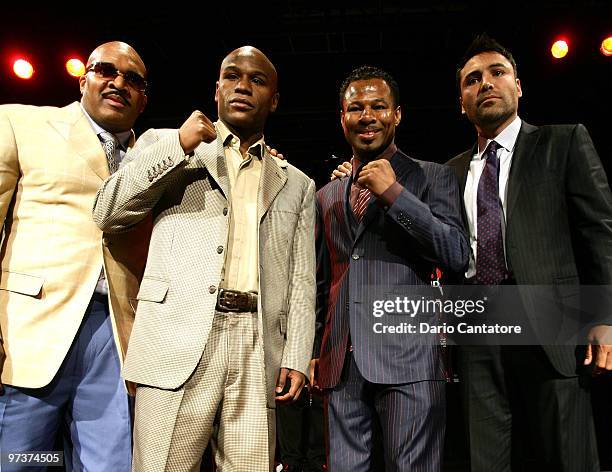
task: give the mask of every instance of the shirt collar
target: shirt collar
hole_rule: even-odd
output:
[[[132,135],[132,130],[116,133],[112,133],[117,139],[122,149],[122,150],[126,150],[128,147],[130,139]],[[102,132],[106,132],[106,130],[97,124],[93,119],[87,112],[83,106],[81,101],[80,104],[81,109],[85,115],[88,119],[93,129],[98,137]]]
[[[232,133],[222,121],[218,119],[215,123],[216,128],[221,138],[224,147],[231,147],[240,153],[240,139]],[[248,149],[248,153],[260,159],[262,158],[264,154],[263,147],[265,144],[263,135],[262,137]]]
[[[510,153],[513,152],[521,126],[521,120],[518,116],[494,138],[498,145]],[[484,152],[492,140],[488,139],[485,141],[479,139],[479,147],[475,156],[474,159],[481,159]]]

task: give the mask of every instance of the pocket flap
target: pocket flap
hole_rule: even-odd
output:
[[[150,301],[159,303],[163,301],[169,289],[169,284],[166,280],[147,278],[143,278],[137,297],[138,300]]]
[[[3,271],[0,280],[0,289],[32,296],[37,296],[40,294],[44,281],[44,279],[40,277],[26,274],[13,272]]]

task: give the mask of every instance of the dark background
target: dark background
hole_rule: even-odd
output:
[[[3,8],[0,20],[0,103],[20,103],[62,106],[79,99],[77,80],[66,75],[63,63],[74,54],[84,60],[97,45],[110,40],[123,40],[134,46],[149,67],[149,106],[136,125],[137,136],[149,127],[178,127],[195,108],[216,119],[214,92],[220,61],[232,49],[249,43],[265,51],[279,71],[281,100],[278,112],[271,117],[266,130],[266,141],[283,152],[289,160],[323,185],[338,161],[330,160],[330,156],[351,157],[339,124],[338,86],[354,67],[367,63],[388,70],[400,83],[403,120],[397,132],[397,142],[404,152],[421,159],[443,162],[471,146],[476,136],[472,126],[461,116],[455,82],[455,65],[472,38],[484,30],[511,50],[515,56],[524,94],[520,102],[520,116],[533,124],[582,122],[588,127],[609,175],[612,168],[612,57],[606,58],[598,50],[603,38],[612,34],[612,0],[503,2],[423,1],[318,2],[300,0],[246,3],[221,1],[215,7],[204,1],[196,7],[180,2],[163,7],[104,2],[85,10],[73,5],[68,12],[55,8]],[[612,453],[609,449],[612,381],[598,378],[594,391],[602,464],[612,467]],[[449,434],[447,438],[447,461],[461,471],[466,456],[455,384],[449,388]],[[18,80],[11,72],[11,60],[16,53],[27,55],[37,70],[31,81]],[[549,52],[551,44],[559,35],[569,39],[571,53],[562,61],[553,60]]]
[[[328,159],[333,154],[345,158],[351,156],[339,126],[338,86],[353,67],[366,63],[391,71],[400,84],[403,119],[396,138],[401,149],[416,158],[443,162],[469,147],[475,139],[474,129],[460,113],[454,76],[456,63],[475,34],[486,31],[515,53],[524,94],[520,106],[520,117],[534,124],[582,122],[587,126],[608,171],[611,167],[612,59],[604,57],[598,50],[603,37],[612,34],[612,1],[561,1],[503,2],[504,8],[495,7],[493,2],[427,1],[315,2],[302,0],[251,3],[219,2],[214,8],[203,2],[195,9],[180,2],[161,9],[104,3],[88,13],[73,7],[68,13],[54,9],[4,9],[0,23],[0,103],[14,102],[62,106],[79,98],[77,80],[66,75],[63,63],[73,53],[85,60],[95,45],[118,38],[132,44],[141,54],[150,72],[149,106],[137,124],[137,135],[149,127],[178,127],[195,107],[216,119],[214,92],[220,61],[231,50],[247,43],[263,49],[279,70],[281,101],[277,113],[269,120],[265,140],[282,151],[290,161],[323,184],[335,163]],[[31,81],[18,80],[10,70],[10,58],[18,51],[29,55],[37,71]],[[570,41],[570,53],[563,61],[553,60],[549,52],[552,41],[562,34]]]

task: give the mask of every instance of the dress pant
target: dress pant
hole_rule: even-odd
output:
[[[291,404],[277,405],[277,426],[280,461],[292,471],[315,472],[322,472],[326,460],[324,434],[323,398],[319,395],[312,394],[304,387],[299,398]]]
[[[328,467],[330,472],[379,472],[383,470],[390,472],[441,471],[445,428],[445,381],[425,381],[402,384],[374,384],[364,379],[359,370],[351,353],[347,353],[347,358],[341,382],[338,386],[325,392],[329,442],[329,458]],[[381,442],[384,459],[384,466],[377,462],[376,448]]]
[[[5,393],[0,396],[0,450],[3,454],[36,451],[53,451],[59,442],[57,437],[63,430],[66,441],[64,460],[66,470],[100,472],[112,471],[125,472],[130,471],[131,455],[131,426],[128,397],[125,387],[120,375],[120,363],[114,341],[108,305],[106,296],[94,294],[75,339],[57,374],[49,385],[38,389],[29,389],[4,385]],[[1,467],[2,472],[23,470],[29,472],[48,470],[44,467],[26,467],[10,464],[5,460]]]
[[[465,346],[460,349],[460,367],[469,435],[471,470],[475,472],[540,471],[575,472],[599,471],[596,444],[588,383],[590,379],[579,376],[566,378],[557,373],[541,346]]]
[[[261,345],[258,338],[256,313],[230,313],[216,312],[206,346],[198,366],[186,383],[176,390],[167,390],[141,385],[136,388],[133,471],[137,472],[198,471],[207,443],[212,440],[217,472],[261,472],[272,469],[275,443],[275,411],[266,406],[265,375]]]

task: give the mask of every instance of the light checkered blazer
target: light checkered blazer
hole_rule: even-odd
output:
[[[148,130],[127,155],[124,167],[106,181],[98,193],[94,211],[94,220],[103,230],[111,233],[125,231],[152,212],[154,225],[145,272],[138,296],[138,308],[124,368],[126,379],[142,384],[168,389],[178,388],[187,380],[197,366],[207,341],[213,319],[228,233],[230,188],[223,146],[220,138],[210,144],[202,143],[191,157],[185,155],[180,145],[177,130]],[[274,408],[274,389],[280,366],[307,373],[313,342],[315,317],[314,182],[294,167],[265,152],[258,197],[259,229],[259,289],[260,299],[258,328],[263,335],[268,406]]]
[[[96,286],[103,262],[110,290],[109,298],[116,344],[121,354],[125,352],[134,317],[130,300],[135,298],[143,271],[150,229],[149,220],[139,224],[135,231],[115,235],[103,234],[92,221],[91,210],[98,189],[109,174],[106,157],[99,140],[79,104],[75,102],[63,108],[16,105],[0,105],[0,238],[2,242],[0,256],[2,271],[0,275],[0,323],[6,357],[2,372],[2,384],[38,389],[48,384],[57,372],[73,341]]]

